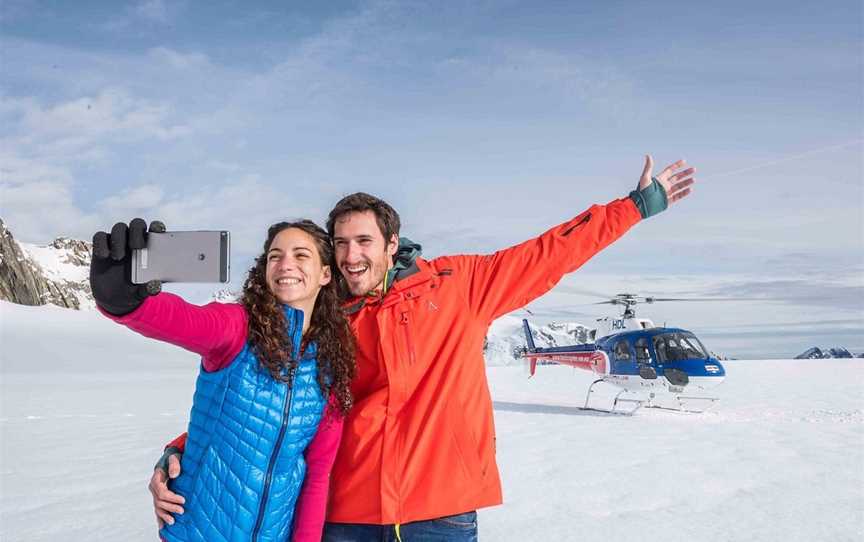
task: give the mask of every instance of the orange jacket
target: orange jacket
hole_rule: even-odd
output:
[[[637,208],[628,197],[603,206],[595,205],[575,218],[517,246],[484,256],[445,256],[428,261],[418,258],[416,272],[396,281],[382,299],[370,299],[349,317],[358,340],[357,357],[358,373],[352,385],[356,403],[346,418],[341,446],[331,476],[331,497],[327,520],[332,522],[386,524],[404,523],[460,513],[502,503],[501,485],[495,458],[495,436],[492,403],[488,387],[483,356],[484,339],[491,321],[524,305],[550,290],[564,274],[572,272],[642,219]]]

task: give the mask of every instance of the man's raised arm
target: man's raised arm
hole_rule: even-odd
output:
[[[594,255],[619,238],[638,222],[660,212],[690,194],[695,170],[687,167],[685,160],[680,160],[666,167],[657,176],[652,176],[653,162],[650,156],[646,156],[645,165],[637,187],[626,197],[615,200],[606,205],[594,205],[569,221],[554,227],[538,237],[487,256],[452,257],[454,265],[468,266],[472,278],[467,296],[478,317],[489,322],[523,306],[552,289],[563,276],[577,269]]]

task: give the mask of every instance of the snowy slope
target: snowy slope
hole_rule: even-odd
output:
[[[727,361],[728,380],[716,390],[723,398],[714,411],[696,416],[644,410],[631,417],[599,415],[578,410],[591,376],[566,368],[545,366],[529,381],[520,367],[490,367],[488,373],[495,405],[498,460],[504,484],[505,505],[480,511],[481,541],[703,541],[728,540],[807,541],[850,541],[864,538],[864,364],[861,360]],[[146,483],[162,444],[185,428],[198,359],[176,348],[144,339],[102,318],[97,312],[0,304],[0,540],[7,541],[155,541],[155,525]]]

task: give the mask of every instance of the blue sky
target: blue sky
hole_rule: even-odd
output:
[[[864,352],[864,98],[862,7],[860,1],[802,5],[785,2],[732,2],[712,7],[685,2],[255,2],[45,2],[5,0],[0,8],[0,214],[21,241],[45,242],[60,234],[89,239],[93,231],[133,216],[160,217],[173,229],[231,229],[234,243],[233,279],[239,283],[270,222],[305,215],[321,222],[338,197],[360,189],[388,199],[402,213],[405,234],[423,243],[427,256],[456,252],[488,252],[531,237],[588,207],[624,195],[635,185],[646,152],[662,165],[683,156],[698,169],[696,192],[679,206],[643,224],[561,284],[565,287],[613,294],[624,290],[656,295],[740,295],[754,299],[739,303],[696,303],[647,307],[643,315],[695,330],[712,349],[740,356],[793,355],[812,345],[843,345]],[[586,322],[605,313],[583,305],[595,299],[558,289],[531,305],[542,317]]]

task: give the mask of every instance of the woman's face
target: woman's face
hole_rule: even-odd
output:
[[[311,235],[300,229],[289,228],[279,233],[272,242],[267,254],[266,281],[269,289],[280,302],[311,315],[319,290],[332,279],[330,266],[323,264],[314,239]]]

